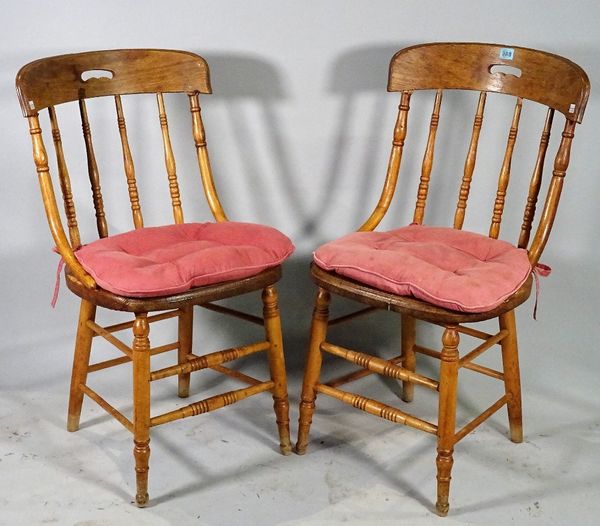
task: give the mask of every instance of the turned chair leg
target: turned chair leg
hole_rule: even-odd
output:
[[[315,386],[319,379],[322,360],[322,356],[320,346],[326,337],[329,313],[330,294],[326,290],[319,288],[317,295],[313,314],[309,347],[305,369],[301,398],[300,409],[298,438],[295,450],[297,454],[304,454],[307,446],[310,427],[312,420],[312,416],[314,412],[316,395]]]
[[[178,328],[178,338],[179,342],[178,355],[178,365],[187,364],[189,355],[192,351],[193,331],[193,306],[186,306],[181,308],[181,313],[179,317]],[[190,373],[182,373],[178,375],[178,397],[185,398],[189,396],[190,378]]]
[[[81,385],[86,383],[93,335],[93,331],[87,325],[88,320],[94,322],[96,311],[96,305],[84,299],[81,302],[74,356],[71,380],[67,424],[67,429],[72,432],[78,430],[84,394],[80,387]]]
[[[133,412],[134,452],[136,478],[136,503],[140,508],[148,503],[148,465],[150,453],[149,443],[150,439],[149,433],[150,429],[150,354],[149,327],[146,313],[136,314],[136,319],[133,326],[134,339],[133,344]]]
[[[459,355],[458,351],[459,337],[455,327],[450,326],[445,329],[442,340],[443,348],[441,355],[440,372],[438,430],[437,456],[436,460],[437,472],[437,500],[436,505],[437,513],[441,516],[446,516],[449,509],[449,492],[453,459],[453,451],[455,431],[458,366]]]
[[[508,400],[507,406],[509,421],[510,433],[510,437],[513,442],[518,443],[523,442],[522,410],[520,376],[515,315],[514,309],[499,316],[499,323],[500,329],[505,329],[509,331],[507,336],[501,342],[502,356],[504,376],[505,390]]]
[[[402,367],[412,372],[416,371],[416,356],[414,350],[416,335],[416,323],[414,318],[406,314],[401,314],[401,345]],[[407,381],[402,381],[402,400],[406,402],[412,402],[414,394],[414,383]]]
[[[274,406],[280,441],[280,449],[283,455],[289,455],[292,449],[289,426],[289,406],[285,365],[285,360],[283,351],[281,325],[278,303],[278,296],[276,290],[273,286],[269,286],[262,292],[263,309],[266,337],[270,344],[268,351],[268,360],[271,378],[274,383],[273,394]]]

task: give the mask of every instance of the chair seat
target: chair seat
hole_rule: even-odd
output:
[[[412,225],[387,232],[356,232],[324,245],[315,251],[314,260],[318,266],[381,290],[404,296],[412,296],[444,308],[463,312],[478,313],[492,310],[520,289],[531,273],[531,267],[526,250],[517,248],[506,242],[470,232],[448,228]]]
[[[275,229],[262,225],[234,222],[216,223],[193,223],[143,228],[101,239],[84,246],[75,253],[80,263],[102,288],[115,294],[131,297],[156,297],[184,292],[192,288],[245,278],[259,274],[264,270],[278,265],[293,252],[294,246],[287,237]]]

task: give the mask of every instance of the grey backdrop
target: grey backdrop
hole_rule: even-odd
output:
[[[285,267],[281,290],[286,350],[294,390],[301,370],[313,292],[306,270],[312,249],[320,243],[356,228],[374,206],[385,172],[398,96],[385,93],[387,66],[392,53],[405,46],[428,41],[488,41],[543,49],[571,58],[588,72],[593,88],[584,123],[578,128],[558,219],[542,261],[553,267],[553,274],[542,282],[538,322],[531,320],[531,301],[519,311],[525,389],[536,392],[549,403],[545,419],[553,420],[552,404],[584,408],[592,422],[598,421],[597,387],[599,324],[597,319],[600,214],[597,205],[600,186],[597,131],[600,115],[596,85],[600,76],[600,3],[593,1],[370,1],[170,1],[39,2],[24,0],[3,2],[0,41],[0,211],[0,288],[3,298],[0,319],[0,398],[6,397],[1,417],[6,429],[19,404],[10,402],[10,393],[32,390],[43,394],[45,382],[58,382],[66,397],[66,381],[77,312],[77,300],[63,287],[56,310],[49,309],[57,264],[39,196],[25,120],[21,116],[14,90],[14,77],[20,66],[39,57],[95,49],[138,47],[178,48],[203,54],[211,67],[214,95],[203,97],[203,113],[217,186],[230,219],[268,223],[292,237],[298,251]],[[154,105],[147,101],[125,107],[147,225],[169,220],[170,207]],[[455,203],[470,122],[454,128],[445,125],[461,105],[474,111],[475,98],[448,96],[443,107],[427,222],[447,222]],[[130,228],[127,198],[112,107],[101,104],[91,112],[109,223],[112,232]],[[185,105],[167,97],[187,220],[206,220]],[[427,119],[409,129],[409,144],[417,152],[405,158],[395,203],[384,225],[403,225],[411,220]],[[511,202],[526,186],[541,127],[540,113],[527,105],[516,151],[507,215],[521,206],[523,195]],[[492,204],[482,196],[494,186],[503,151],[483,148],[478,162],[466,227],[487,226]],[[91,239],[94,221],[83,162],[74,152],[81,142],[76,125],[64,137],[83,232]],[[225,345],[243,335],[241,329],[210,316],[196,323],[207,345]],[[484,124],[483,146],[494,131],[507,132],[511,109],[499,102]],[[392,345],[398,328],[377,318],[365,320],[367,328],[379,328],[381,346]],[[521,213],[506,218],[505,233],[515,239]],[[414,111],[429,114],[429,100],[415,98]],[[150,125],[134,114],[141,110],[149,112]],[[575,427],[579,419],[553,423]],[[76,117],[66,112],[63,126]],[[368,331],[360,331],[364,341],[369,341]],[[590,443],[598,443],[597,427]]]

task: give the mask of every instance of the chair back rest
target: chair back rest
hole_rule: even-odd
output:
[[[17,74],[16,87],[23,114],[28,119],[33,145],[33,153],[50,228],[59,251],[73,266],[77,266],[71,252],[81,246],[81,242],[68,167],[64,153],[56,106],[68,102],[78,102],[98,233],[99,237],[105,237],[109,234],[92,134],[92,129],[85,100],[98,97],[113,97],[115,106],[115,124],[119,134],[122,149],[124,169],[134,227],[139,229],[144,225],[136,178],[134,161],[129,143],[122,96],[132,94],[155,93],[158,115],[156,125],[161,127],[164,161],[175,223],[184,223],[174,154],[171,142],[163,93],[186,93],[189,99],[193,135],[204,191],[210,208],[217,222],[227,220],[214,186],[200,109],[199,93],[210,94],[211,90],[208,64],[202,57],[189,52],[152,49],[123,49],[80,53],[46,58],[26,64]],[[58,175],[68,230],[68,240],[64,231],[55,197],[39,116],[42,110],[48,111],[56,157]]]
[[[523,101],[528,100],[548,106],[534,163],[517,246],[528,249],[531,264],[537,263],[550,234],[569,161],[570,151],[576,123],[581,122],[589,95],[590,85],[587,75],[579,66],[560,56],[531,49],[492,44],[466,43],[435,43],[409,47],[396,53],[390,63],[388,91],[402,92],[386,181],[378,205],[361,230],[373,230],[386,213],[394,193],[408,129],[408,117],[412,92],[423,90],[436,90],[418,189],[413,221],[419,224],[423,222],[434,158],[434,151],[444,90],[471,90],[480,92],[475,114],[454,216],[453,228],[461,229],[463,225],[476,162],[478,146],[488,91],[517,97],[507,136],[505,151],[499,174],[489,230],[489,237],[498,238],[511,172],[511,163],[518,133]],[[566,117],[561,140],[554,158],[554,166],[543,209],[535,235],[531,241],[531,231],[542,182],[542,178],[554,115],[557,111]]]

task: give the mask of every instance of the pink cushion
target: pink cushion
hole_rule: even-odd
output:
[[[102,288],[119,295],[138,297],[148,297],[175,294],[196,287],[253,276],[270,267],[278,265],[293,252],[294,246],[288,238],[278,231],[266,226],[234,222],[217,223],[194,223],[144,228],[101,239],[84,246],[75,253],[78,260]]]
[[[412,225],[387,232],[357,232],[321,246],[314,254],[315,263],[325,270],[334,271],[342,275],[381,290],[405,296],[410,295],[442,307],[463,312],[484,312],[495,308],[520,288],[528,278],[531,268],[526,251],[515,247],[506,242],[470,232],[446,228]]]

